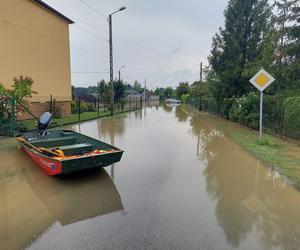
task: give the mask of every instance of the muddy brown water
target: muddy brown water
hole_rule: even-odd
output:
[[[154,106],[142,111],[134,112],[112,118],[108,118],[87,122],[69,127],[85,134],[113,144],[125,150],[122,161],[99,171],[85,172],[64,177],[48,177],[19,149],[14,139],[0,140],[0,249],[192,249],[300,249],[300,197],[299,192],[287,185],[278,174],[266,167],[258,160],[228,138],[227,131],[233,128],[231,123],[207,115],[196,112],[185,106]]]

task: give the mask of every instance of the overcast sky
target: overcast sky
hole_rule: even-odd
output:
[[[97,12],[86,5],[80,0],[44,0],[44,1],[76,22],[70,28],[71,59],[72,75],[72,84],[76,86],[87,86],[94,85],[101,79],[109,80],[108,24],[105,16],[123,6],[127,6],[126,10],[113,15],[114,77],[117,77],[119,68],[125,66],[122,70],[122,78],[131,84],[135,79],[142,83],[147,77],[147,87],[152,88],[159,86],[175,86],[181,81],[187,81],[192,82],[199,79],[199,65],[201,60],[206,65],[210,49],[212,36],[218,31],[218,27],[223,25],[224,21],[223,12],[227,4],[227,0],[171,0],[167,1],[157,0],[82,0],[98,11]]]

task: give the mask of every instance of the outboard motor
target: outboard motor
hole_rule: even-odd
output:
[[[38,124],[39,133],[42,137],[43,139],[45,135],[49,133],[48,132],[47,130],[51,123],[52,119],[52,114],[48,112],[46,112],[42,114],[39,119]]]

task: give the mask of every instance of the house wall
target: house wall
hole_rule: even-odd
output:
[[[49,100],[51,93],[57,102],[62,102],[66,107],[63,113],[70,113],[71,89],[70,55],[69,38],[69,24],[49,11],[39,6],[30,0],[4,0],[0,2],[0,34],[1,40],[0,53],[1,57],[0,62],[0,82],[6,87],[10,87],[13,82],[13,78],[21,75],[30,77],[34,80],[33,89],[39,93],[35,95],[29,100],[32,102],[33,112],[37,115],[45,110],[41,109],[42,104]]]

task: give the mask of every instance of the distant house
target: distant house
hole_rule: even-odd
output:
[[[150,95],[148,100],[151,102],[159,102],[160,99],[158,95]]]
[[[143,97],[143,94],[140,93],[132,88],[130,88],[124,91],[126,92],[124,93],[126,98],[139,98]]]
[[[98,98],[97,97],[96,95],[85,93],[79,93],[76,95],[76,99],[80,98],[82,100],[85,102],[90,103],[96,103]]]
[[[46,102],[50,101],[50,94],[62,108],[63,114],[71,114],[71,80],[70,57],[69,34],[69,25],[74,22],[70,19],[40,0],[2,0],[0,3],[0,34],[1,40],[0,53],[1,57],[0,64],[0,82],[9,88],[13,82],[13,78],[21,75],[31,77],[34,81],[33,89],[39,93],[30,98],[32,104],[31,109],[35,115],[39,115],[44,111],[48,110],[49,106]],[[23,113],[22,120],[31,117]]]
[[[140,93],[132,88],[130,88],[125,91],[125,98],[130,99],[128,98],[135,99],[139,99],[140,101],[141,97],[143,101],[144,99],[144,93]],[[159,101],[159,96],[157,95],[151,95],[149,91],[147,89],[146,93],[145,98],[146,96],[146,101],[150,101],[150,102],[154,101],[155,102]]]

